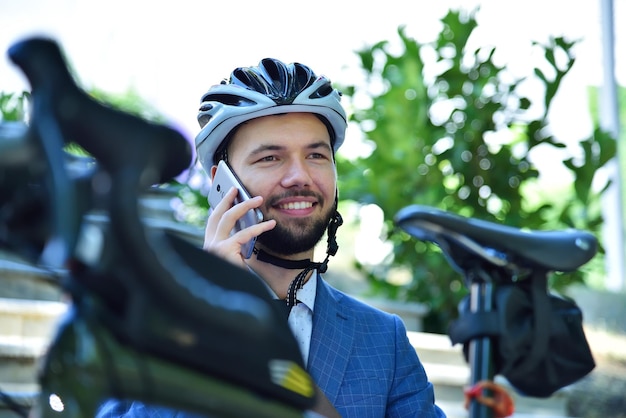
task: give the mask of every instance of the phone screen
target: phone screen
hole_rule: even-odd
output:
[[[209,205],[213,208],[220,202],[231,187],[236,187],[239,192],[235,200],[235,204],[250,199],[250,195],[226,162],[221,160],[218,165],[208,197]],[[262,212],[257,209],[249,211],[237,221],[231,233],[232,234],[262,221],[263,217]],[[254,247],[256,241],[256,237],[242,246],[242,254],[246,259],[251,257]]]

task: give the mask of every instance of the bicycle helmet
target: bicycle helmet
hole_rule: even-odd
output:
[[[309,67],[299,63],[286,64],[276,59],[265,58],[256,66],[236,68],[231,74],[229,80],[224,80],[221,84],[213,86],[203,95],[197,119],[202,129],[194,139],[198,157],[203,167],[207,171],[223,157],[215,154],[222,143],[231,136],[231,132],[240,124],[251,119],[269,115],[292,112],[305,112],[317,114],[328,127],[334,152],[338,149],[344,141],[346,125],[346,114],[340,102],[341,93],[333,88],[329,79],[324,76],[317,76]]]

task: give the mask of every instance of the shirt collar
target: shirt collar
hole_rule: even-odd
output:
[[[310,279],[304,284],[302,288],[297,291],[296,296],[297,300],[307,306],[313,313],[315,300],[317,285],[317,277],[319,273],[317,270],[314,270],[312,274]],[[248,270],[256,276],[267,289],[270,294],[274,300],[278,298],[274,291],[271,288],[253,269],[248,266]]]

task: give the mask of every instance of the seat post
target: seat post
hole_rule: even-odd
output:
[[[470,341],[469,346],[468,358],[470,365],[470,375],[471,385],[483,380],[493,380],[494,374],[493,345],[490,337],[479,337]],[[493,299],[495,283],[489,281],[485,281],[471,274],[468,274],[470,294],[470,312],[474,313],[479,312],[489,312],[493,310]],[[493,418],[493,410],[473,399],[470,404],[469,415],[470,418]],[[492,396],[489,390],[483,388],[483,396]]]

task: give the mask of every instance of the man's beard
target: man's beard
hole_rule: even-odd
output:
[[[287,256],[311,250],[323,237],[329,224],[331,218],[336,209],[333,204],[333,208],[322,218],[317,219],[313,222],[309,219],[292,219],[288,225],[282,225],[278,221],[276,227],[262,234],[258,238],[258,242],[274,253],[281,255]]]

